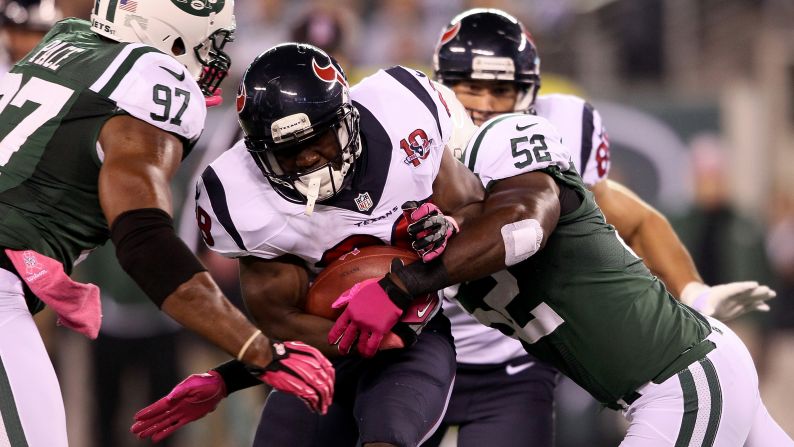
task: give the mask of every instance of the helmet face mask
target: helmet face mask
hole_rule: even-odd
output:
[[[103,37],[120,42],[138,42],[152,46],[173,57],[183,64],[197,81],[204,95],[211,96],[228,71],[231,61],[229,57],[224,51],[225,45],[232,40],[235,27],[235,20],[233,12],[234,0],[138,0],[134,2],[123,0],[97,0],[91,15],[92,30]]]
[[[315,178],[320,181],[317,201],[322,201],[332,197],[340,192],[346,184],[347,174],[352,174],[355,161],[360,154],[360,145],[358,127],[358,112],[351,106],[347,106],[343,112],[342,120],[323,131],[322,128],[314,132],[304,133],[302,137],[296,137],[294,142],[280,145],[263,146],[246,140],[246,144],[254,157],[260,161],[259,165],[265,176],[270,182],[297,192],[302,197],[299,201],[310,195],[310,181]],[[304,150],[312,150],[324,154],[327,163],[301,170],[296,165],[295,160]]]
[[[211,96],[220,85],[220,84],[227,75],[231,66],[231,58],[223,50],[226,44],[234,40],[233,31],[226,29],[218,29],[213,34],[208,37],[207,41],[198,44],[193,50],[196,58],[201,64],[203,68],[200,76],[197,81],[203,93],[207,96]]]
[[[433,62],[435,79],[448,86],[453,86],[460,81],[502,81],[514,84],[518,92],[512,112],[529,112],[533,104],[540,85],[540,61],[537,50],[531,36],[517,19],[501,10],[477,8],[465,12],[457,16],[442,32],[434,54]]]
[[[362,148],[359,130],[359,113],[351,103],[346,79],[341,69],[332,58],[318,48],[303,44],[283,44],[272,48],[261,55],[249,66],[241,82],[237,100],[240,124],[244,131],[246,146],[265,177],[282,197],[295,203],[311,203],[332,198],[349,184]],[[325,163],[300,170],[295,161],[302,152],[307,150],[314,151],[324,159]]]

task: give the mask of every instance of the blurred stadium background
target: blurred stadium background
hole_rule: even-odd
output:
[[[761,379],[761,391],[770,412],[790,434],[794,432],[794,168],[794,3],[790,0],[512,0],[476,1],[454,0],[237,0],[238,39],[233,45],[234,75],[224,83],[227,108],[211,109],[202,143],[204,153],[223,151],[233,137],[236,124],[232,107],[236,84],[245,67],[261,51],[279,42],[296,39],[312,42],[335,54],[354,82],[381,67],[402,64],[429,71],[432,52],[441,29],[455,14],[474,6],[499,7],[519,17],[533,34],[541,54],[543,83],[540,93],[567,92],[588,98],[603,115],[612,145],[610,176],[627,184],[645,199],[666,212],[693,255],[704,278],[709,284],[750,279],[769,283],[779,291],[768,314],[749,315],[731,324],[752,350]],[[205,370],[227,359],[160,315],[116,265],[109,246],[81,265],[77,274],[102,286],[104,322],[99,342],[93,343],[54,325],[53,315],[45,312],[37,316],[62,383],[72,446],[119,447],[147,445],[127,433],[134,411],[166,392],[184,375]],[[557,443],[559,447],[617,445],[625,426],[618,413],[602,409],[572,383],[563,380],[557,391]],[[202,447],[249,446],[265,395],[261,389],[239,392],[205,420],[181,431],[166,445]],[[207,254],[196,244],[205,262],[231,297],[238,297],[235,264]],[[198,149],[182,171],[177,189],[191,201],[191,181],[194,171],[211,160]],[[13,46],[20,42],[18,26],[5,22],[1,34],[0,61],[10,62]],[[53,0],[64,16],[87,17],[93,0]],[[188,208],[184,237],[194,242]],[[0,9],[11,4],[0,0]]]

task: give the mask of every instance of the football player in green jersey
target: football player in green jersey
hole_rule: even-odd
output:
[[[394,261],[391,272],[376,282],[361,283],[344,294],[347,303],[400,300],[462,282],[457,298],[464,309],[480,322],[520,341],[527,352],[560,370],[607,407],[623,411],[630,425],[622,447],[691,446],[794,446],[793,442],[769,415],[759,395],[757,374],[747,348],[727,326],[678,302],[608,224],[576,170],[556,128],[543,117],[516,112],[488,119],[474,134],[464,154],[464,163],[479,177],[488,192],[485,201],[470,211],[479,217],[469,217],[437,261],[406,265]],[[380,328],[393,326],[396,318],[381,314],[350,313],[345,310],[329,332],[328,343],[337,343],[344,353],[354,344],[366,356],[369,339],[383,336]],[[425,226],[420,218],[415,226]]]
[[[584,183],[592,192],[606,219],[652,271],[659,276],[673,295],[707,315],[726,321],[752,309],[768,310],[764,301],[774,296],[774,291],[755,282],[740,282],[710,287],[704,285],[688,253],[664,217],[625,187],[609,179],[609,143],[600,113],[583,99],[572,95],[550,94],[538,95],[541,80],[539,55],[531,35],[515,17],[500,10],[476,8],[457,15],[442,32],[434,54],[434,72],[436,79],[453,89],[478,126],[494,116],[515,112],[537,115],[548,119],[557,129],[570,152]],[[445,303],[445,312],[452,322],[459,365],[454,389],[443,424],[459,425],[458,437],[460,446],[475,445],[486,438],[490,445],[503,447],[519,445],[553,446],[553,407],[555,375],[544,364],[528,356],[519,343],[479,324],[452,303]],[[440,430],[427,445],[437,445],[446,430]],[[511,287],[499,287],[491,293],[511,294]],[[451,288],[445,292],[452,299],[457,289]],[[520,415],[513,408],[525,408]]]
[[[709,288],[704,285],[691,257],[664,216],[622,185],[607,178],[609,170],[609,143],[600,113],[583,99],[572,95],[538,95],[541,83],[539,54],[531,36],[517,19],[501,10],[477,8],[462,13],[453,19],[442,34],[434,56],[434,72],[436,79],[451,88],[470,113],[476,125],[501,114],[514,112],[535,114],[546,118],[559,129],[566,145],[571,150],[576,167],[587,186],[593,193],[608,222],[615,226],[621,236],[644,261],[651,271],[660,277],[672,294],[702,313],[726,321],[752,310],[769,310],[765,302],[776,294],[766,286],[751,282],[725,284]]]
[[[305,399],[312,409],[324,412],[331,400],[334,373],[329,362],[316,350],[300,343],[269,340],[227,301],[206,271],[174,233],[169,181],[203,130],[207,105],[218,104],[217,88],[231,64],[223,48],[234,33],[233,0],[96,0],[90,22],[71,18],[58,22],[32,52],[23,57],[0,82],[0,391],[1,439],[14,446],[59,447],[67,445],[65,417],[58,381],[31,316],[45,304],[54,308],[63,324],[95,339],[101,319],[97,287],[73,282],[67,275],[80,257],[111,238],[120,264],[161,309],[176,320],[242,361],[253,382],[264,382]],[[209,374],[188,378],[188,382],[217,383],[224,371],[214,371]],[[160,428],[174,424],[165,413]],[[187,398],[186,406],[198,404]]]

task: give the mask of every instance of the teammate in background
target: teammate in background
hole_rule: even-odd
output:
[[[120,264],[162,310],[179,322],[244,362],[252,378],[304,397],[314,410],[325,411],[332,395],[333,369],[317,350],[299,343],[270,341],[228,303],[206,271],[173,232],[169,180],[202,131],[206,110],[205,101],[217,103],[212,96],[231,63],[222,50],[234,33],[233,1],[193,2],[154,0],[125,1],[96,0],[91,22],[70,18],[57,23],[41,42],[0,81],[0,289],[4,296],[0,332],[0,359],[2,366],[2,431],[12,445],[59,447],[67,445],[64,409],[57,379],[31,315],[46,304],[54,309],[63,324],[95,339],[102,318],[97,287],[74,282],[67,275],[82,255],[112,238]]]
[[[472,9],[455,17],[441,35],[434,57],[434,77],[452,89],[478,125],[496,116],[513,112],[533,114],[547,119],[557,128],[585,185],[590,189],[606,218],[652,271],[660,277],[671,292],[704,314],[727,320],[754,309],[767,310],[766,300],[776,295],[768,287],[752,282],[732,283],[709,288],[703,284],[691,258],[665,218],[624,186],[607,179],[609,168],[609,142],[599,112],[584,100],[576,96],[555,94],[536,96],[540,85],[540,60],[531,36],[517,19],[502,11],[494,9]],[[480,324],[453,302],[458,288],[446,289],[444,311],[451,320],[459,365],[455,385],[443,425],[459,425],[459,445],[511,446],[516,445],[553,446],[553,403],[556,371],[526,354],[519,342]],[[492,296],[509,300],[516,292],[514,287],[504,285],[491,291]],[[446,431],[441,428],[427,445],[437,445]],[[526,142],[507,139],[515,144],[514,153],[520,153]]]
[[[56,7],[54,0],[0,0],[0,78],[10,70],[12,64],[20,60],[36,46],[55,23],[63,17],[60,9]]]
[[[439,217],[439,210],[453,210],[482,199],[483,191],[476,178],[452,154],[459,128],[452,115],[469,120],[458,101],[446,102],[425,74],[399,66],[377,72],[350,89],[341,68],[323,51],[305,44],[282,44],[261,54],[246,71],[238,93],[237,108],[245,137],[211,164],[202,174],[197,193],[197,220],[207,245],[214,251],[240,260],[240,276],[245,302],[257,324],[267,333],[277,337],[300,338],[332,357],[336,373],[335,401],[326,416],[313,415],[296,398],[276,391],[267,398],[254,446],[418,446],[432,434],[441,419],[454,378],[455,354],[448,321],[436,301],[433,311],[415,313],[426,325],[419,335],[396,329],[384,339],[367,339],[372,351],[363,358],[329,344],[326,337],[333,321],[304,313],[302,306],[309,276],[356,247],[385,244],[406,246],[410,241],[401,206],[407,200],[430,199],[411,214],[446,235],[455,231],[454,221]],[[201,410],[188,414],[176,399],[166,411],[185,423],[209,412],[223,396],[214,389],[195,389],[195,393],[211,403]],[[405,296],[394,302],[385,297],[348,309],[352,312],[402,314],[413,298]],[[137,415],[134,430],[147,429],[151,424],[147,408]],[[428,260],[442,248],[433,242],[419,252]],[[375,354],[378,349],[408,347]],[[238,388],[243,384],[227,383],[227,387]]]

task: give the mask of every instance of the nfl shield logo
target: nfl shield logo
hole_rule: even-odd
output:
[[[370,196],[367,192],[359,194],[354,200],[359,211],[367,211],[373,206],[373,202]]]

